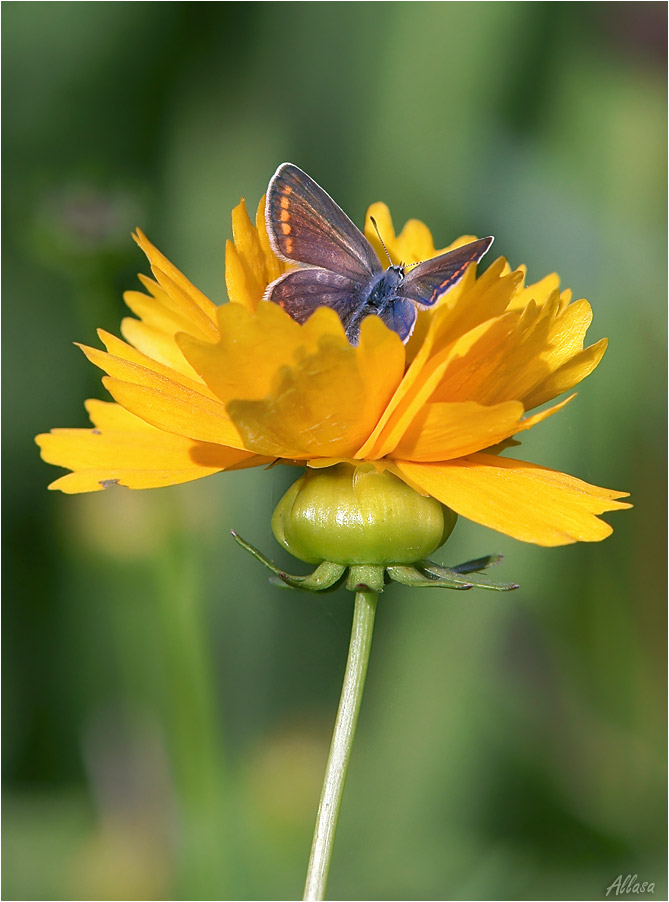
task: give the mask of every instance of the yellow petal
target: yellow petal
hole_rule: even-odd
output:
[[[522,283],[524,275],[521,267],[513,273],[504,258],[497,258],[480,277],[476,276],[477,265],[472,264],[459,282],[438,300],[435,306],[425,309],[419,308],[415,327],[407,346],[407,358],[410,363],[419,355],[424,360],[458,338],[472,328],[489,319],[502,314],[507,309],[514,293]],[[434,250],[434,254],[440,254],[475,240],[474,236],[462,236],[445,249]],[[412,225],[418,221],[410,221],[407,226]],[[417,229],[417,224],[409,233]]]
[[[440,299],[435,307],[427,310],[419,310],[416,327],[409,343],[408,358],[414,362],[413,371],[417,375],[430,359],[488,320],[501,316],[508,308],[510,300],[523,280],[522,270],[508,271],[508,265],[502,257],[492,263],[482,276],[476,278],[476,265],[469,267],[463,279]]]
[[[324,334],[316,351],[300,355],[293,364],[282,368],[268,397],[263,400],[232,400],[226,405],[229,413],[243,437],[245,447],[265,455],[296,459],[315,457],[351,457],[373,428],[401,378],[404,356],[402,342],[376,317],[369,317],[363,321],[359,346],[351,347],[341,330],[340,335]],[[332,311],[320,309],[303,328],[331,319]]]
[[[175,333],[185,331],[203,340],[215,340],[218,334],[216,319],[212,321],[192,299],[174,283],[165,276],[162,281],[170,288],[170,293],[153,280],[139,276],[149,294],[130,290],[124,294],[125,303],[140,319],[124,318],[121,330],[128,342],[147,356],[191,378],[195,375],[175,342]]]
[[[170,288],[170,293],[153,280],[141,275],[140,280],[148,293],[134,290],[125,292],[123,296],[126,304],[135,315],[148,324],[162,329],[168,332],[187,331],[199,337],[212,340],[216,337],[216,323],[215,312],[211,311],[213,318],[205,314],[195,302],[173,282],[165,277],[164,284]]]
[[[592,320],[592,311],[587,301],[583,299],[567,305],[563,305],[564,297],[560,296],[556,304],[556,312],[544,341],[544,347],[536,349],[536,359],[534,368],[528,367],[522,382],[514,381],[514,388],[527,409],[537,406],[575,385],[597,366],[606,348],[605,341],[583,352],[585,335]]]
[[[396,461],[395,466],[399,475],[408,479],[464,517],[521,540],[547,546],[553,546],[582,541],[598,541],[611,534],[612,528],[595,516],[604,512],[631,507],[626,503],[614,500],[628,494],[596,487],[565,474],[529,463],[478,453],[465,458],[443,463],[416,463]]]
[[[405,348],[399,336],[393,331],[387,328],[379,317],[371,316],[364,319],[361,325],[360,343],[355,350],[356,363],[365,391],[365,415],[368,421],[368,435],[374,427],[394,394],[404,375],[405,359]]]
[[[556,413],[568,404],[576,397],[576,392],[567,398],[551,407],[529,417],[525,417],[516,425],[511,434],[516,435],[521,432],[529,429]],[[498,455],[510,448],[520,446],[521,442],[509,437],[495,443],[480,450],[491,455]]]
[[[535,283],[519,288],[509,303],[509,309],[522,309],[528,305],[533,300],[538,306],[542,306],[551,295],[555,291],[559,288],[560,281],[559,277],[556,273],[552,273]]]
[[[127,342],[147,357],[194,381],[197,381],[197,374],[184,358],[183,354],[175,341],[175,335],[136,319],[128,317],[122,320],[121,327],[121,332]]]
[[[230,304],[219,308],[220,339],[215,344],[195,340],[188,336],[178,336],[177,340],[186,358],[215,395],[222,400],[258,400],[268,397],[280,378],[282,369],[292,367],[306,356],[316,354],[324,339],[328,338],[349,348],[340,319],[332,309],[321,308],[303,325],[298,324],[277,304],[262,302],[253,315],[240,305]],[[367,381],[370,397],[376,405],[379,392],[387,400],[388,383],[396,387],[404,362],[403,347],[398,337],[379,322],[372,328],[379,337],[378,343],[366,341],[357,358],[363,378]],[[379,359],[375,350],[377,344],[388,357]],[[377,330],[379,323],[384,329]]]
[[[90,399],[85,402],[85,408],[94,427],[101,429],[133,431],[143,430],[154,431],[153,427],[116,403],[94,399]]]
[[[560,294],[560,300],[559,311],[560,313],[564,310],[569,306],[572,300],[572,291],[569,289],[564,289]]]
[[[331,467],[341,463],[346,463],[355,468],[361,462],[355,458],[337,457],[330,458],[324,457],[310,459],[306,462],[306,466],[313,469],[323,469]],[[384,462],[375,461],[369,463],[372,463],[376,466]]]
[[[359,451],[357,456],[366,459],[385,456],[393,449],[407,429],[412,419],[429,399],[447,401],[470,400],[466,397],[441,397],[438,391],[441,387],[445,372],[451,367],[460,366],[471,357],[484,360],[495,353],[496,348],[507,340],[517,324],[520,314],[512,312],[484,323],[432,357],[427,353],[416,357],[370,438]]]
[[[137,229],[134,238],[149,260],[153,272],[161,288],[169,295],[177,300],[185,311],[193,307],[200,311],[204,315],[204,319],[200,318],[202,323],[208,319],[212,325],[216,323],[216,306],[201,292],[148,240],[141,230]]]
[[[256,303],[255,299],[256,295],[249,281],[243,263],[233,242],[229,240],[226,242],[225,263],[225,276],[227,293],[230,302],[242,305],[251,311],[255,309]]]
[[[559,301],[559,296],[556,291],[540,309],[533,301],[522,311],[510,311],[499,319],[515,324],[504,334],[499,334],[493,347],[487,338],[488,330],[478,333],[475,329],[457,345],[446,367],[433,401],[474,400],[482,404],[490,405],[507,400],[520,400],[530,388],[549,373],[550,365],[540,357],[546,346]],[[470,339],[470,335],[477,338],[473,343]]]
[[[263,257],[256,231],[249,217],[244,199],[242,199],[239,205],[232,210],[232,223],[233,237],[235,249],[244,274],[244,303],[252,309],[258,302],[262,296],[265,286],[262,282]]]
[[[393,458],[417,461],[446,461],[482,450],[490,452],[491,448],[503,445],[497,452],[521,443],[507,440],[511,436],[527,430],[560,410],[575,398],[575,394],[555,405],[532,416],[521,419],[525,409],[520,402],[506,402],[490,407],[483,406],[473,402],[430,402],[422,406],[395,448],[386,453]]]
[[[414,219],[410,219],[405,224],[397,238],[395,244],[397,251],[400,255],[401,261],[410,264],[423,262],[443,252],[435,249],[433,238],[429,228],[421,221]]]
[[[604,338],[585,349],[577,353],[544,379],[534,386],[531,391],[523,400],[526,408],[530,409],[540,405],[576,385],[589,375],[598,365],[602,358],[608,345],[608,340]]]
[[[394,458],[415,461],[442,461],[460,457],[488,447],[515,433],[519,428],[519,422],[525,410],[520,402],[507,402],[491,407],[485,407],[474,402],[451,403],[430,403],[423,405],[390,455]]]
[[[464,344],[458,344],[432,400],[473,400],[488,405],[518,398],[528,410],[572,387],[596,367],[606,347],[600,343],[583,353],[583,340],[592,316],[590,307],[585,299],[563,308],[561,295],[555,290],[539,307],[531,300],[521,314],[515,327],[493,350],[484,343],[476,343],[466,350]]]
[[[264,197],[258,207],[255,227],[251,221],[243,199],[232,211],[232,223],[234,243],[230,242],[226,245],[226,286],[230,300],[254,311],[261,300],[267,285],[286,270],[287,266],[275,256],[270,246],[264,220]]]
[[[99,468],[103,469],[156,470],[179,470],[204,468],[211,471],[225,468],[253,456],[247,452],[218,445],[194,441],[156,429],[131,431],[130,430],[92,429],[54,429],[50,433],[38,436],[43,458],[48,462],[75,470]]]
[[[216,343],[198,341],[187,335],[178,336],[177,341],[185,357],[216,397],[224,401],[235,398],[260,399],[268,394],[281,368],[292,364],[298,354],[313,353],[322,337],[327,334],[341,337],[344,333],[338,315],[330,310],[323,310],[302,327],[275,303],[262,302],[254,314],[240,304],[227,304],[218,309],[220,336]]]
[[[103,383],[114,399],[132,413],[160,429],[196,440],[210,442],[244,450],[243,441],[221,402],[214,401],[175,382],[161,384],[159,379],[153,380],[151,386],[148,379],[143,379],[142,383],[136,384],[111,377],[104,377]]]
[[[584,298],[571,304],[561,312],[558,311],[550,330],[548,339],[549,347],[542,354],[553,370],[562,364],[574,354],[582,349],[586,333],[592,321],[593,316],[591,306]]]
[[[192,380],[151,360],[118,339],[100,330],[100,337],[115,354],[81,346],[88,359],[110,375],[102,381],[117,402],[134,414],[157,428],[203,441],[210,441],[236,448],[244,448],[240,436],[227,414],[224,406],[203,383]]]
[[[518,433],[529,429],[561,410],[576,397],[576,392],[560,402],[529,417],[522,419],[518,425],[519,428],[515,430],[513,434],[518,434]],[[517,442],[509,445],[509,447],[521,443]]]
[[[475,268],[471,265],[458,284],[437,301],[434,307],[430,307],[426,309],[418,308],[416,318],[416,324],[407,345],[407,360],[410,365],[418,358],[422,361],[427,360],[434,351],[435,344],[439,344],[440,329],[446,343],[450,344],[458,335],[450,334],[450,325],[452,321],[453,312],[458,306],[461,297],[468,296],[476,284],[476,277]]]
[[[98,329],[98,335],[107,348],[108,352],[82,345],[78,345],[90,361],[112,376],[139,384],[147,384],[162,387],[174,383],[185,387],[205,396],[215,398],[205,384],[198,378],[191,378],[165,365],[142,353],[111,334]]]
[[[117,405],[98,401],[88,401],[87,406],[95,429],[57,429],[37,437],[36,441],[46,462],[76,471],[55,481],[50,487],[69,493],[100,490],[113,484],[136,488],[146,488],[180,483],[200,478],[227,469],[258,465],[267,461],[247,452],[217,445],[194,441],[153,428]]]
[[[131,489],[141,489],[158,488],[190,482],[222,471],[222,468],[193,468],[182,470],[171,469],[167,470],[152,469],[148,470],[124,470],[120,468],[99,468],[82,470],[67,474],[50,483],[48,487],[51,490],[59,490],[66,494],[74,494],[100,491],[116,487],[123,487]]]
[[[511,297],[522,279],[522,272],[504,273],[505,261],[499,258],[479,279],[475,279],[475,267],[470,267],[462,282],[449,292],[433,311],[423,311],[430,317],[421,319],[420,311],[415,332],[407,349],[410,366],[374,433],[359,453],[361,457],[369,458],[384,455],[393,447],[420,406],[436,391],[450,361],[462,359],[480,337],[492,329],[497,341],[511,334],[513,325],[518,322],[521,315],[519,311],[502,318]],[[481,399],[448,395],[444,391],[434,400],[445,401],[476,400],[482,403]],[[489,338],[485,344],[485,353],[489,353]],[[498,400],[517,400],[510,396]],[[488,322],[502,319],[499,325]]]

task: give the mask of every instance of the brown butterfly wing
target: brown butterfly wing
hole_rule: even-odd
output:
[[[469,265],[479,262],[493,242],[493,237],[487,237],[462,246],[417,265],[406,274],[401,290],[401,295],[422,306],[431,306],[463,277]]]
[[[270,241],[276,254],[287,261],[320,267],[343,276],[358,284],[366,285],[374,275],[382,272],[382,267],[372,247],[362,233],[324,190],[302,170],[290,163],[284,163],[278,168],[269,185],[266,202],[266,220]]]

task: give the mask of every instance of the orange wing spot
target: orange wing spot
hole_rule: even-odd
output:
[[[280,204],[281,208],[285,210],[289,209],[290,203],[287,197],[281,197]]]
[[[285,253],[288,255],[292,254],[293,250],[293,240],[289,238],[286,240],[285,247]]]
[[[289,221],[290,217],[290,213],[286,209],[282,209],[280,215],[280,220],[281,222],[285,222]]]
[[[292,232],[292,228],[288,223],[284,222],[282,222],[281,227],[282,232],[284,235],[288,235]]]
[[[283,190],[286,195],[290,195],[291,194],[293,190],[291,186],[289,185],[285,185]]]

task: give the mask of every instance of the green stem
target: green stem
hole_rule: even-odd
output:
[[[363,692],[371,645],[378,593],[370,591],[358,591],[356,595],[349,652],[317,816],[304,893],[304,901],[313,902],[324,898],[342,795]]]

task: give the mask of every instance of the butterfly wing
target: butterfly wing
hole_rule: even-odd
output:
[[[284,163],[279,167],[269,183],[266,202],[266,221],[271,245],[276,254],[285,260],[320,267],[362,284],[368,283],[372,276],[382,271],[382,266],[372,247],[363,234],[324,190],[302,170],[290,163]]]
[[[350,340],[349,329],[364,303],[361,297],[361,286],[345,276],[322,269],[309,269],[297,270],[284,274],[269,285],[265,292],[264,299],[277,303],[297,322],[304,323],[318,307],[331,307],[339,316]]]
[[[416,307],[412,301],[408,299],[399,298],[394,300],[379,316],[386,325],[390,329],[398,334],[402,342],[406,342],[412,333],[417,317],[417,312]]]
[[[491,245],[494,239],[487,237],[462,246],[419,264],[407,273],[400,290],[401,295],[422,306],[432,306],[438,298],[455,285],[464,275],[469,265],[479,262]]]

